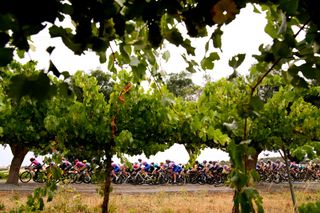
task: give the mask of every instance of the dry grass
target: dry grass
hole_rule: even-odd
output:
[[[226,213],[231,212],[232,204],[232,193],[210,193],[206,192],[188,193],[183,191],[178,193],[169,193],[161,192],[156,194],[120,195],[111,194],[110,203],[112,212],[127,213],[138,213],[142,212],[159,213],[172,213],[170,212],[181,213],[194,212],[199,213],[214,212],[218,213],[221,212]],[[76,193],[70,189],[64,189],[55,196],[53,201],[47,204],[44,212],[89,212],[100,212],[100,207],[102,199],[99,195],[95,194]],[[277,192],[269,193],[263,192],[261,193],[264,203],[265,212],[276,213],[293,212],[290,195],[289,192]],[[25,203],[27,198],[28,193],[6,192],[0,192],[0,212],[8,212]],[[320,193],[302,192],[296,192],[299,204],[306,202],[312,202],[320,199]]]

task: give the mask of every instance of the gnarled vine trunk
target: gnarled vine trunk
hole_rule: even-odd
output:
[[[249,156],[247,155],[245,159],[245,165],[246,171],[249,171],[256,170],[256,165],[258,160],[258,156],[260,153],[260,151],[258,151],[254,154]]]
[[[13,184],[17,185],[19,180],[19,173],[21,165],[24,159],[26,154],[28,153],[28,149],[27,147],[16,144],[12,144],[14,145],[10,145],[11,150],[13,155],[13,159],[12,159],[10,167],[9,172],[8,178],[6,182],[8,184]]]
[[[102,207],[102,213],[108,213],[109,205],[110,188],[111,184],[111,174],[112,168],[111,164],[112,156],[109,154],[107,154],[106,157],[106,176],[105,180],[104,195]]]

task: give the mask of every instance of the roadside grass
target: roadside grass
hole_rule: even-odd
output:
[[[6,170],[0,170],[0,181],[2,179],[6,180],[8,176],[8,171]]]
[[[233,193],[225,192],[209,193],[205,191],[201,191],[194,193],[190,193],[185,191],[181,191],[176,193],[171,193],[161,192],[153,194],[111,194],[110,199],[110,213],[139,213],[143,212],[158,213],[204,213],[211,212],[224,213],[231,212],[232,208],[232,201]],[[100,206],[102,202],[102,197],[97,194],[91,193],[77,193],[70,188],[66,188],[59,191],[55,196],[52,202],[46,204],[44,213],[55,212],[64,212],[91,213],[100,212]],[[264,203],[265,212],[276,213],[280,212],[285,213],[293,212],[292,205],[289,192],[261,192]],[[22,192],[0,192],[0,212],[10,212],[10,210],[17,210],[18,206],[25,205],[27,199],[28,193]],[[320,199],[320,193],[312,192],[297,191],[296,194],[299,205],[306,202],[314,202]]]

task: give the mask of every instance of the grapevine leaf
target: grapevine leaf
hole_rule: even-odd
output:
[[[237,55],[232,57],[229,61],[229,66],[233,68],[233,69],[237,69],[243,62],[244,60],[246,55],[244,54],[239,54]]]
[[[167,62],[169,60],[170,56],[170,52],[169,51],[165,51],[162,56],[163,59]]]
[[[280,9],[281,9],[286,12],[287,15],[292,16],[290,15],[295,15],[299,5],[299,0],[280,0]]]
[[[9,63],[10,63],[13,57],[13,50],[15,49],[11,48],[0,48],[0,58],[1,58],[0,62],[0,66],[5,66]]]

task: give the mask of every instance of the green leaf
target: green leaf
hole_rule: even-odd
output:
[[[63,4],[62,4],[61,9],[62,11],[61,10],[62,13],[71,15],[73,12],[73,8],[70,4],[65,3]]]
[[[287,14],[285,15],[291,16],[296,14],[299,4],[299,0],[280,0],[280,9],[281,9]]]
[[[245,58],[246,55],[244,54],[238,54],[238,55],[231,57],[233,58],[229,60],[229,66],[233,68],[233,69],[237,69],[243,62]]]
[[[189,64],[189,66],[185,69],[189,72],[192,73],[196,73],[197,71],[194,67],[193,65]]]
[[[210,39],[207,43],[206,41],[205,48],[205,52],[208,52],[209,48],[209,45]]]
[[[50,71],[57,77],[59,77],[61,73],[60,72],[57,68],[52,61],[53,60],[50,60],[50,64],[48,70],[49,71]]]
[[[287,41],[283,41],[275,40],[273,45],[272,47],[272,51],[276,57],[285,58],[289,57],[291,54],[291,48],[289,48],[289,43],[288,45]]]
[[[320,80],[320,74],[319,70],[313,67],[313,65],[314,64],[306,63],[302,65],[297,68],[302,72],[305,77],[309,79]]]
[[[129,64],[131,60],[130,61],[130,57],[129,55],[124,47],[124,45],[120,45],[120,47],[119,47],[121,55],[120,54],[121,59],[117,60],[119,61],[123,60],[125,62],[123,63]]]
[[[203,60],[202,58],[201,65],[202,69],[207,70],[212,70],[214,66],[214,65],[213,61],[208,58],[204,58]]]
[[[198,71],[194,68],[198,65],[197,64],[194,60],[186,60],[186,59],[183,55],[183,57],[187,63],[188,65],[188,67],[186,68],[188,72],[192,73],[196,73]]]
[[[132,51],[132,47],[129,45],[124,45],[123,48],[125,52],[129,55],[131,55]]]
[[[65,79],[69,78],[71,76],[69,72],[68,71],[64,71],[60,73],[62,74],[60,75],[63,75]]]
[[[18,57],[22,59],[23,58],[25,57],[25,52],[27,51],[23,50],[18,50],[17,51],[16,50]]]
[[[215,48],[219,48],[222,52],[221,48],[222,44],[221,39],[223,32],[219,26],[213,33],[211,37],[211,38],[213,42],[213,44]]]
[[[187,53],[191,55],[195,55],[195,48],[191,45],[191,41],[189,39],[185,39],[183,43],[181,43],[181,47],[182,46],[186,49]]]
[[[14,49],[12,48],[0,48],[0,67],[5,66],[11,62],[13,58],[13,53]]]
[[[272,23],[268,22],[264,30],[265,30],[266,33],[274,39],[278,37],[278,30]]]
[[[292,78],[290,83],[295,86],[298,87],[304,88],[308,88],[309,84],[307,83],[305,79],[297,75],[296,76],[292,76],[294,77]]]
[[[254,110],[259,111],[263,109],[264,104],[263,99],[262,101],[260,97],[256,95],[257,96],[253,96],[251,100],[251,104]]]
[[[106,58],[106,52],[102,51],[104,52],[98,52],[99,56],[99,60],[101,64],[105,63],[107,59]]]
[[[108,62],[108,70],[110,71],[114,71],[115,69],[114,65],[115,61],[114,55],[112,54],[110,54]]]
[[[180,32],[179,33],[178,29],[174,28],[166,35],[166,39],[171,43],[176,45],[177,46],[181,45],[183,42],[184,41],[182,36]]]
[[[201,64],[202,69],[207,70],[205,69],[210,70],[212,70],[214,66],[214,62],[215,60],[219,60],[220,58],[218,54],[219,53],[213,52],[209,55],[209,57],[202,59]]]
[[[300,147],[296,149],[292,152],[292,156],[296,157],[297,159],[302,160],[306,154],[306,152]]]
[[[167,62],[169,60],[170,56],[170,52],[169,51],[165,51],[162,56],[163,59]]]
[[[50,56],[55,48],[54,46],[49,46],[46,50],[49,54]]]
[[[13,19],[12,14],[9,13],[5,14],[7,13],[4,13],[0,14],[0,29],[4,31],[6,31],[13,28],[14,25],[15,27],[14,17]]]

